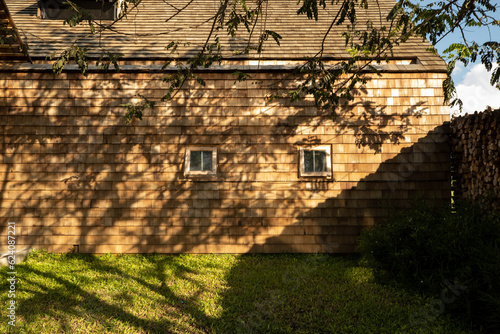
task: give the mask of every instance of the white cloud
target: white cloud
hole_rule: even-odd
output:
[[[453,71],[453,75],[459,74],[463,72],[465,68],[465,67],[462,62],[456,62],[455,67]]]
[[[463,102],[463,111],[466,113],[472,113],[475,111],[483,111],[488,106],[495,108],[500,108],[500,90],[490,85],[491,72],[488,72],[483,64],[475,64],[463,77],[463,81],[456,83],[456,87],[458,96]],[[454,108],[453,113],[458,113],[458,108]]]

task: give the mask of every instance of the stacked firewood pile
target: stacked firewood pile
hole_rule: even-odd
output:
[[[494,209],[500,210],[500,109],[494,110],[489,108],[483,112],[471,114],[455,118],[451,121],[451,139],[452,151],[454,155],[454,176],[455,180],[454,188],[456,197],[468,200],[485,200],[492,204]]]

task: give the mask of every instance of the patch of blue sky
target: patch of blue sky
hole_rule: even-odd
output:
[[[489,84],[491,72],[487,72],[485,68],[481,63],[479,58],[476,61],[465,66],[458,62],[452,75],[452,77],[456,85],[458,97],[463,101],[463,112],[468,113],[485,110],[486,106],[490,106],[494,108],[500,108],[500,91]],[[444,51],[453,43],[469,43],[473,41],[480,45],[489,41],[500,41],[500,27],[494,26],[483,26],[481,27],[466,27],[462,30],[456,29],[441,40],[436,46],[439,53],[447,61]],[[500,20],[500,8],[496,2],[492,0],[491,3],[497,6],[498,10],[496,15],[496,19]],[[440,1],[420,0],[421,5],[426,5],[430,3],[438,3]],[[452,110],[453,114],[458,114],[458,108]],[[442,1],[443,4],[448,1]]]

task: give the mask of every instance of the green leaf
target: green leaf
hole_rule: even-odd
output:
[[[265,30],[265,33],[273,38],[278,45],[280,45],[280,41],[282,38],[282,36],[275,32],[270,30]]]
[[[240,71],[236,71],[231,74],[236,77],[234,83],[239,82],[241,82],[253,78],[247,73],[245,73]]]
[[[500,67],[496,67],[493,71],[490,81],[490,84],[498,89],[500,89]]]
[[[126,113],[124,117],[126,121],[127,124],[131,122],[133,119],[137,119],[142,120],[144,110],[150,108],[148,109],[153,109],[155,106],[155,102],[153,101],[148,100],[147,98],[142,95],[138,94],[137,96],[141,98],[142,98],[143,101],[139,103],[128,103],[124,105],[120,105],[126,108]]]

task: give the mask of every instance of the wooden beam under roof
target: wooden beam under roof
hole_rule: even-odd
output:
[[[27,46],[23,41],[14,22],[7,6],[4,0],[0,0],[0,61],[31,62],[31,60],[27,50]]]

